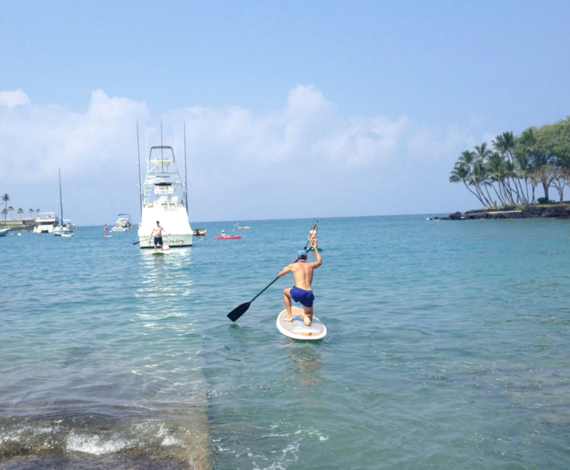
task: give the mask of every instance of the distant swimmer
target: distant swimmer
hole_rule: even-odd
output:
[[[154,249],[156,252],[158,244],[161,248],[162,251],[163,247],[162,232],[166,233],[164,228],[160,226],[159,220],[158,222],[157,220],[156,225],[156,226],[151,233],[148,241],[152,240],[153,234],[154,236]]]
[[[309,230],[308,240],[311,241],[318,238],[317,237],[318,226],[314,224],[311,227],[310,232]]]
[[[307,255],[307,251],[301,249],[297,254],[297,262],[286,266],[279,274],[280,278],[289,272],[293,273],[295,284],[293,288],[284,289],[283,296],[288,315],[283,321],[292,322],[291,299],[303,305],[304,309],[303,318],[304,322],[307,326],[311,324],[313,316],[313,306],[314,296],[311,285],[313,278],[313,270],[322,265],[322,260],[318,250],[318,242],[315,237],[311,242],[311,246],[315,251],[317,262],[306,263]]]
[[[108,227],[105,223],[104,230],[104,235],[108,235],[109,233]]]

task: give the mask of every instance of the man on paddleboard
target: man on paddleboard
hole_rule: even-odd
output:
[[[311,242],[311,246],[315,251],[317,262],[307,263],[307,251],[301,249],[297,255],[297,262],[291,264],[287,266],[278,274],[280,278],[289,272],[293,273],[295,284],[293,288],[284,289],[283,296],[288,315],[284,320],[292,322],[291,299],[302,304],[304,309],[303,318],[304,322],[307,326],[311,324],[313,316],[313,306],[314,296],[311,286],[313,278],[313,270],[322,265],[322,260],[318,250],[318,242],[315,237]]]
[[[156,226],[151,233],[150,238],[149,236],[149,241],[152,240],[153,234],[154,236],[154,249],[156,252],[158,244],[161,248],[162,251],[163,247],[162,232],[165,231],[163,227],[161,227],[159,221],[156,221]]]

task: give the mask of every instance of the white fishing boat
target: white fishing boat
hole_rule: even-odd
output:
[[[48,212],[44,213],[40,213],[35,219],[35,225],[33,231],[34,234],[39,234],[46,233],[50,234],[54,232],[55,228],[59,226],[59,218],[52,212]]]
[[[111,230],[115,232],[119,232],[132,231],[130,216],[129,214],[118,214],[118,219],[116,223],[116,226],[111,229]]]
[[[154,242],[151,236],[158,220],[163,228],[163,242],[171,248],[192,246],[192,230],[190,226],[187,209],[187,183],[182,181],[177,167],[176,158],[172,147],[163,145],[151,147],[147,161],[147,172],[144,182],[141,186],[141,220],[138,230],[138,236],[141,249],[154,248]]]
[[[11,230],[8,228],[6,229],[0,229],[0,237],[3,237],[7,235],[7,233]]]

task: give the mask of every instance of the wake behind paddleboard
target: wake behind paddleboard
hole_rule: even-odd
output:
[[[299,340],[319,340],[324,338],[327,333],[326,327],[322,324],[318,318],[314,316],[311,325],[307,326],[304,322],[301,314],[303,310],[297,307],[292,307],[293,322],[287,322],[282,319],[287,318],[287,310],[283,310],[279,315],[276,322],[278,330],[284,335],[291,338]]]

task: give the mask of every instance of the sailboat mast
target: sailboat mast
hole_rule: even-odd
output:
[[[186,131],[185,120],[184,123],[184,159],[185,179],[185,197],[186,209],[188,213],[188,198],[187,177],[187,169],[186,142]]]
[[[142,220],[143,197],[143,191],[141,177],[140,156],[140,152],[139,135],[138,120],[137,122],[136,128],[137,132],[137,155],[138,165],[139,187],[139,192],[141,219]]]
[[[61,171],[62,170],[58,169],[59,173],[59,184],[60,202],[60,207],[61,217],[60,224],[63,225],[63,217],[64,219],[63,213],[62,198],[61,179]]]

